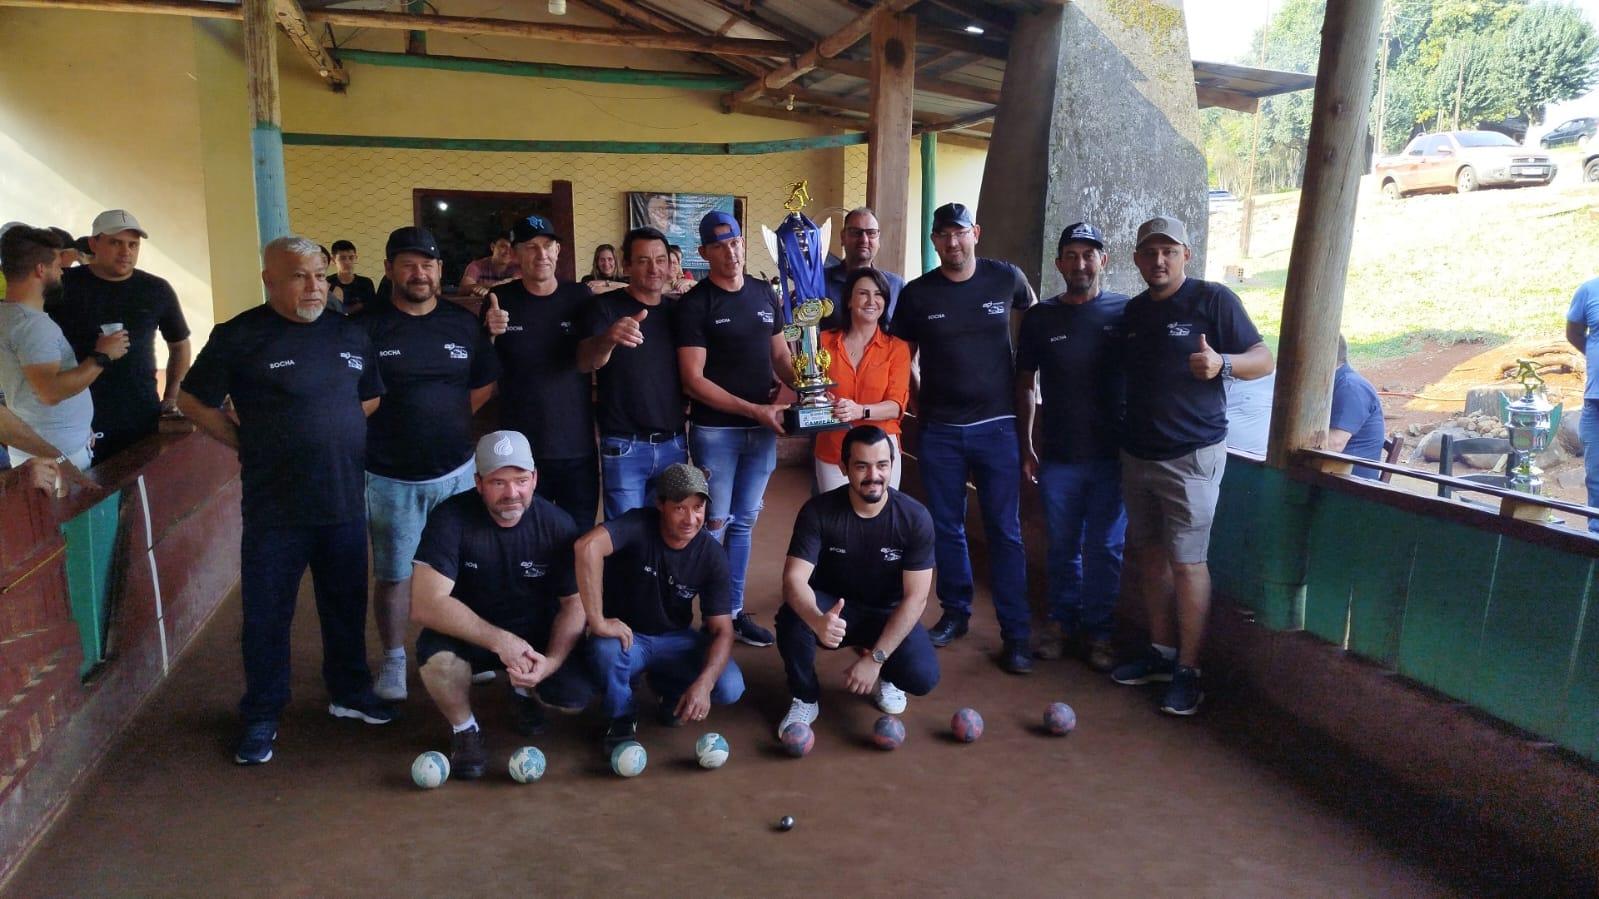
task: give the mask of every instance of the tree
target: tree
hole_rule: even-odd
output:
[[[1530,122],[1541,122],[1547,104],[1583,96],[1599,82],[1599,35],[1579,10],[1569,5],[1541,2],[1527,6],[1505,31],[1496,66],[1497,92],[1507,110],[1520,113]]]

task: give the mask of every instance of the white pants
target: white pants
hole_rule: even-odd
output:
[[[65,454],[68,461],[81,470],[87,470],[91,463],[91,454],[89,449],[85,447],[73,453]],[[14,447],[6,447],[7,452],[12,467],[20,467],[26,460],[33,458],[32,454],[26,453]]]
[[[848,483],[848,479],[837,464],[829,463],[813,457],[813,462],[816,482],[819,492],[827,492]],[[896,435],[888,435],[894,446],[894,462],[888,485],[897,490],[900,486],[902,467],[902,455],[900,447],[900,438]]]

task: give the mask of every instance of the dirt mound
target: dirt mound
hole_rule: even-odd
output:
[[[1472,391],[1507,387],[1517,383],[1514,378],[1519,359],[1532,359],[1545,383],[1550,402],[1579,408],[1584,388],[1585,358],[1565,342],[1543,339],[1513,341],[1480,353],[1455,366],[1439,380],[1424,387],[1403,407],[1408,411],[1423,411],[1458,413],[1465,409],[1468,396]]]

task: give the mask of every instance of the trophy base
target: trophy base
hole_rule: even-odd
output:
[[[784,430],[789,434],[808,434],[850,428],[849,423],[840,421],[835,418],[831,406],[793,406],[783,412]]]

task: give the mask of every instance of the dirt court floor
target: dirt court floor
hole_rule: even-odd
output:
[[[822,654],[824,697],[814,753],[800,761],[781,755],[771,730],[788,705],[777,650],[738,647],[749,690],[736,707],[716,709],[705,726],[666,731],[647,719],[640,727],[650,767],[632,781],[612,776],[598,748],[599,719],[555,717],[550,735],[525,741],[510,731],[504,681],[474,687],[495,762],[487,778],[422,792],[409,782],[409,762],[424,749],[448,749],[448,730],[414,678],[402,721],[380,728],[328,717],[318,671],[318,639],[307,586],[296,628],[295,693],[271,764],[243,770],[230,762],[240,673],[238,599],[231,597],[7,887],[8,896],[638,895],[946,895],[1425,896],[1513,889],[1520,860],[1495,857],[1491,835],[1470,833],[1469,815],[1404,795],[1328,748],[1326,741],[1252,714],[1223,687],[1197,720],[1163,717],[1151,692],[1116,686],[1074,661],[1040,663],[1031,678],[1004,675],[987,658],[999,645],[990,605],[980,593],[972,634],[940,654],[944,680],[930,697],[911,699],[904,747],[883,753],[866,742],[877,710],[841,689],[846,656]],[[766,624],[772,621],[789,524],[807,491],[805,471],[784,467],[774,478],[750,576],[750,606]],[[519,786],[504,772],[505,759],[524,741],[540,746],[550,761],[542,782]],[[714,728],[731,740],[732,760],[720,771],[699,770],[691,750],[697,736]],[[1068,739],[1040,734],[1040,713],[1055,699],[1073,704],[1081,724]],[[976,744],[957,744],[949,734],[950,715],[964,705],[981,711],[988,731]],[[783,814],[798,819],[791,833],[772,827]]]

